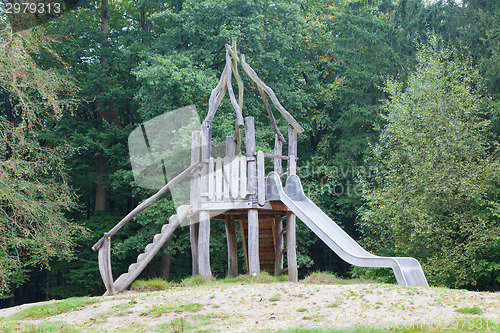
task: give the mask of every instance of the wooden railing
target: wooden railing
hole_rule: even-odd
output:
[[[127,215],[108,232],[104,234],[102,238],[93,245],[92,249],[95,251],[99,250],[105,241],[111,237],[119,230],[128,222],[133,218],[152,204],[160,197],[166,193],[174,186],[187,177],[201,168],[201,162],[193,164],[171,180],[164,186],[155,194],[144,201],[139,205],[132,211]]]

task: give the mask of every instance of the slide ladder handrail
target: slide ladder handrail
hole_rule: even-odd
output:
[[[104,234],[102,238],[92,246],[93,251],[98,251],[98,256],[99,270],[106,289],[105,295],[113,295],[126,289],[141,272],[179,225],[185,217],[189,214],[191,206],[181,206],[178,210],[180,215],[174,215],[170,218],[169,223],[164,225],[160,234],[155,235],[153,242],[146,247],[145,252],[139,255],[136,263],[129,266],[128,272],[121,275],[115,283],[113,280],[111,262],[111,237],[127,223],[133,218],[143,211],[185,178],[191,176],[201,168],[202,164],[198,162],[193,164],[171,180],[155,194],[144,201],[128,214],[108,232]]]
[[[108,232],[103,235],[104,236],[92,246],[92,250],[95,251],[99,250],[99,249],[107,238],[111,237],[127,223],[133,218],[152,204],[159,198],[170,190],[174,186],[187,177],[191,175],[198,170],[201,169],[202,163],[195,163],[190,166],[178,175],[171,180],[164,186],[155,194],[144,201],[128,214]]]

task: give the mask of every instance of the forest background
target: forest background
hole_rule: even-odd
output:
[[[500,130],[500,2],[492,0],[437,1],[405,0],[325,1],[321,0],[172,0],[81,1],[78,8],[40,26],[14,33],[2,8],[0,26],[0,284],[1,306],[80,295],[101,295],[104,290],[92,244],[152,192],[135,185],[128,154],[127,139],[133,129],[155,116],[194,103],[202,120],[205,116],[208,98],[224,67],[226,43],[236,36],[239,50],[306,131],[298,137],[299,173],[307,195],[331,217],[374,254],[417,257],[432,285],[481,290],[500,290],[500,169],[497,161]],[[113,238],[112,258],[115,277],[122,273],[175,211],[168,195],[136,218]],[[341,276],[364,276],[394,283],[391,271],[354,268],[346,265],[299,221],[297,234],[299,274],[325,269]],[[189,228],[180,228],[143,273],[142,278],[157,276],[171,281],[191,275]],[[257,148],[271,154],[275,136],[255,86],[246,79],[243,115],[256,118]],[[224,277],[228,266],[224,224],[213,222],[211,233],[211,259],[214,276]],[[229,101],[224,100],[214,120],[214,137],[221,142],[233,132],[234,118]]]

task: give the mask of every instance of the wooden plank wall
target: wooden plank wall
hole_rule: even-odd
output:
[[[271,217],[259,218],[259,247],[260,269],[269,273],[270,274],[275,274],[275,252],[273,234],[273,228],[274,218]],[[247,221],[242,221],[240,225],[243,229],[242,235],[244,236],[243,241],[245,245],[248,241],[248,225]]]

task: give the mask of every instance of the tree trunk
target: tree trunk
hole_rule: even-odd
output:
[[[101,22],[100,29],[103,34],[102,46],[104,50],[106,43],[107,45],[107,37],[109,30],[109,26],[108,5],[108,0],[101,0]],[[103,55],[101,55],[100,62],[102,67],[104,68],[108,68],[109,66],[107,56]]]
[[[166,281],[169,281],[169,279],[171,263],[172,254],[168,249],[169,242],[166,242],[162,249],[161,253],[160,268],[160,278]]]
[[[106,173],[106,166],[103,162],[102,159],[99,159],[97,169],[97,179],[95,199],[95,203],[94,210],[97,211],[105,211],[106,209],[106,204],[107,198],[106,193],[106,188],[104,185],[104,176]]]

